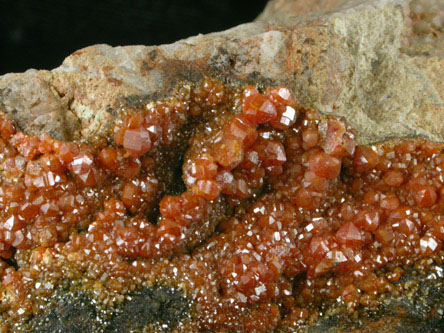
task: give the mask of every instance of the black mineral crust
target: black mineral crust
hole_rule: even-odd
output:
[[[42,313],[32,318],[25,329],[16,332],[56,333],[99,332],[109,333],[116,332],[134,332],[173,331],[189,314],[191,306],[189,301],[179,289],[161,286],[141,287],[127,295],[124,302],[104,312],[89,293],[82,291],[73,291],[62,289],[56,291],[49,307]],[[380,296],[379,306],[375,311],[359,307],[354,313],[350,313],[344,308],[331,305],[323,309],[325,316],[301,328],[302,331],[317,333],[324,332],[395,332],[406,333],[425,332],[435,333],[444,332],[444,284],[442,278],[444,274],[444,264],[432,266],[422,273],[417,269],[412,269],[395,284],[402,293]],[[283,327],[279,332],[292,332],[290,328]]]
[[[143,288],[130,296],[128,300],[117,313],[111,321],[110,325],[105,328],[104,332],[108,333],[115,332],[123,332],[143,329],[150,325],[157,324],[165,331],[174,329],[182,319],[184,319],[189,308],[189,304],[182,292],[176,289],[165,287],[158,286],[151,288]]]
[[[82,291],[76,291],[58,290],[55,294],[49,307],[42,313],[32,318],[23,332],[30,333],[57,333],[104,332],[108,333],[117,332],[171,331],[186,317],[191,305],[180,290],[163,286],[141,287],[128,295],[123,303],[118,305],[108,313],[101,310],[90,294]]]

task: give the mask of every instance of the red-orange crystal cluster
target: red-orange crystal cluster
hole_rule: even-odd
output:
[[[30,136],[18,131],[7,117],[0,117],[0,258],[1,290],[11,296],[1,300],[6,329],[19,318],[36,312],[33,294],[51,293],[52,287],[43,292],[40,281],[51,281],[51,287],[60,280],[86,276],[97,289],[98,280],[103,294],[124,293],[134,287],[135,281],[180,286],[186,290],[197,310],[189,327],[204,330],[271,331],[278,327],[297,327],[324,301],[340,299],[350,310],[359,306],[374,306],[378,294],[390,292],[402,273],[401,264],[412,264],[424,257],[439,256],[444,236],[444,151],[442,146],[425,140],[395,140],[375,146],[356,145],[354,133],[340,118],[319,116],[315,111],[300,106],[288,88],[282,87],[259,90],[251,85],[242,90],[206,78],[201,85],[181,94],[178,98],[125,113],[118,120],[107,144],[90,145],[54,140],[48,135]],[[185,191],[178,195],[168,195],[168,186],[156,172],[156,167],[168,169],[169,165],[158,165],[157,155],[180,138],[179,131],[194,121],[194,126],[186,139],[189,145],[182,168]],[[391,267],[384,276],[377,271],[384,267]],[[18,263],[18,268],[9,265],[12,259]],[[157,211],[157,218],[146,218]]]

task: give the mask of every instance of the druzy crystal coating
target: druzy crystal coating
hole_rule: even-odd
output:
[[[353,132],[341,118],[321,116],[314,110],[302,107],[289,89],[280,86],[261,90],[252,86],[242,88],[225,85],[214,79],[204,79],[199,86],[185,86],[175,98],[122,111],[106,139],[98,143],[60,142],[46,134],[31,136],[24,134],[3,114],[0,119],[0,270],[3,319],[0,328],[6,330],[17,321],[38,311],[37,300],[40,295],[51,295],[52,287],[63,279],[85,278],[85,288],[95,289],[104,303],[110,295],[123,294],[145,281],[184,288],[198,310],[188,325],[200,330],[271,331],[278,327],[297,328],[325,302],[340,301],[352,310],[359,306],[373,306],[377,295],[390,291],[403,272],[399,267],[426,258],[442,257],[441,247],[444,239],[444,151],[441,145],[421,139],[399,139],[372,146],[357,145]],[[173,179],[175,161],[164,157],[172,151],[183,159],[181,179]],[[179,194],[169,189],[182,181],[185,189]]]

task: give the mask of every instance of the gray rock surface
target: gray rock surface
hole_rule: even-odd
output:
[[[131,293],[121,307],[113,310],[109,315],[107,319],[89,294],[77,290],[73,292],[66,288],[61,288],[55,292],[46,309],[38,315],[33,317],[28,325],[27,333],[35,333],[56,332],[65,333],[98,332],[113,333],[137,331],[156,323],[173,330],[179,321],[183,320],[189,307],[188,301],[180,291],[172,288],[154,286],[150,288],[143,287]],[[163,328],[157,327],[157,332]],[[156,331],[156,326],[151,328]]]
[[[444,141],[444,123],[439,121],[444,111],[444,2],[440,0],[318,0],[314,1],[272,0],[255,22],[244,24],[226,31],[193,37],[168,45],[111,47],[107,45],[95,45],[77,51],[65,59],[61,66],[51,71],[30,70],[20,74],[8,74],[0,77],[0,107],[10,114],[21,128],[31,134],[48,131],[60,139],[91,139],[106,132],[113,117],[113,111],[118,105],[125,104],[128,97],[155,98],[166,95],[181,81],[197,81],[203,76],[217,76],[231,81],[258,82],[291,87],[304,105],[314,107],[325,113],[343,115],[356,130],[361,143],[377,142],[393,136],[424,136],[435,141]]]

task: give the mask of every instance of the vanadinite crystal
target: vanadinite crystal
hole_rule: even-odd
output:
[[[444,236],[444,146],[423,140],[394,140],[374,146],[357,145],[353,132],[340,118],[320,116],[313,110],[302,107],[286,87],[268,88],[262,92],[251,86],[242,89],[223,84],[215,79],[204,79],[200,86],[179,88],[174,98],[146,106],[124,108],[106,139],[95,144],[57,141],[46,134],[31,136],[23,134],[3,113],[0,118],[0,224],[1,331],[20,329],[31,315],[38,313],[61,280],[80,280],[83,289],[91,291],[97,304],[109,307],[123,301],[122,296],[141,285],[166,285],[186,290],[195,310],[184,327],[205,331],[272,331],[280,327],[296,329],[312,317],[320,316],[322,305],[338,302],[352,311],[361,306],[376,307],[379,294],[390,292],[403,273],[402,268],[424,258],[441,259]]]

